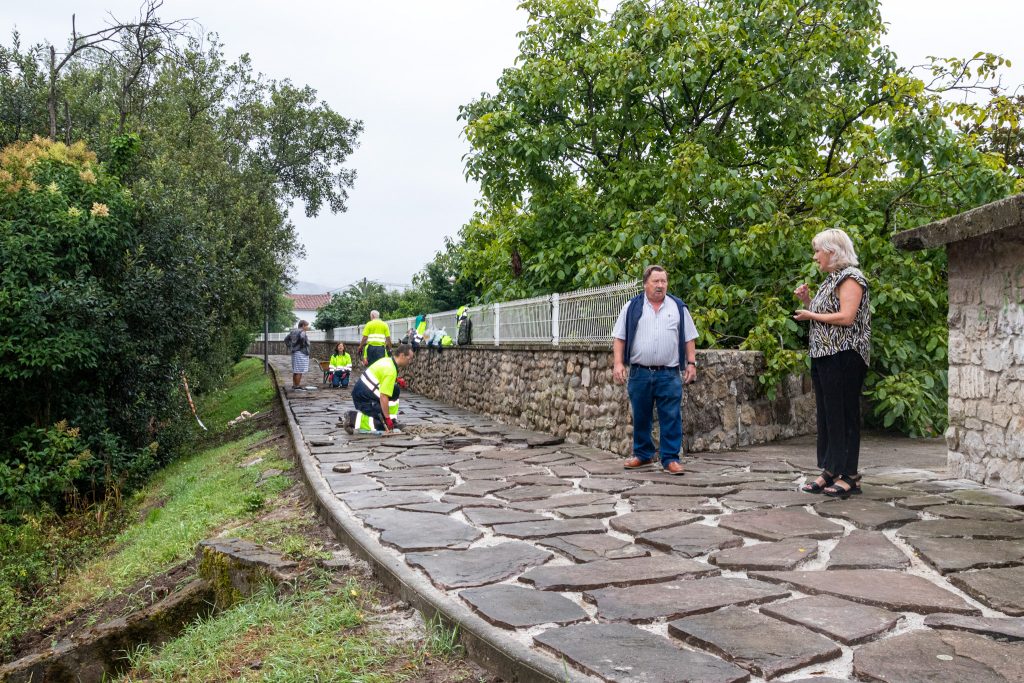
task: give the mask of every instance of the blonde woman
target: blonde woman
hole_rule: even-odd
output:
[[[816,398],[817,426],[817,463],[822,472],[815,480],[804,485],[802,491],[846,499],[851,493],[860,493],[858,468],[860,439],[860,406],[862,389],[870,359],[871,325],[868,283],[858,266],[858,260],[851,238],[839,228],[819,232],[812,241],[815,263],[826,276],[811,299],[808,284],[801,284],[793,293],[806,306],[794,312],[794,320],[810,322],[809,347],[812,380]]]

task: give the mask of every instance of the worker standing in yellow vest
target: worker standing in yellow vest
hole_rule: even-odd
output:
[[[398,414],[400,392],[405,382],[398,377],[399,368],[406,366],[414,357],[411,347],[401,343],[395,350],[393,356],[383,358],[375,362],[364,370],[352,393],[355,410],[347,411],[342,423],[346,433],[353,434],[357,429],[364,432],[395,431],[394,417]]]
[[[370,314],[370,319],[363,328],[362,337],[357,353],[357,357],[362,358],[367,368],[378,360],[385,357],[391,350],[392,344],[390,334],[390,329],[386,322],[380,320],[380,312],[373,309]]]

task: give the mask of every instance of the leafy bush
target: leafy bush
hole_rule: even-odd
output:
[[[47,429],[28,427],[19,432],[12,440],[13,449],[0,457],[0,520],[5,516],[12,518],[37,507],[42,501],[55,505],[59,503],[58,496],[70,494],[74,489],[73,484],[92,457],[91,452],[80,443],[78,428],[69,428],[66,421],[62,421]]]

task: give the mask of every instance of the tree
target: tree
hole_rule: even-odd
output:
[[[45,140],[49,91],[47,46],[0,48],[0,174],[0,303],[0,354],[0,404],[13,407],[0,415],[0,473],[29,471],[52,458],[54,468],[20,485],[19,505],[60,502],[63,491],[52,490],[71,482],[89,496],[136,485],[154,468],[176,456],[195,428],[181,390],[183,372],[198,391],[217,385],[227,368],[238,359],[268,314],[279,318],[293,258],[302,252],[286,212],[298,199],[308,211],[342,210],[355,173],[342,167],[362,127],[316,100],[315,91],[253,74],[247,57],[229,64],[217,40],[148,35],[141,46],[131,32],[97,46],[72,41],[77,48],[60,67],[60,92],[72,123],[65,129],[83,140],[71,145]]]
[[[695,314],[703,345],[758,349],[766,353],[769,369],[761,379],[770,392],[782,375],[805,364],[805,330],[790,319],[796,282],[817,280],[810,258],[810,239],[824,227],[843,226],[853,237],[872,285],[876,359],[867,383],[881,422],[918,434],[943,430],[946,355],[944,253],[898,253],[888,239],[892,233],[999,198],[1010,191],[1013,179],[1001,157],[978,148],[949,124],[959,105],[943,98],[943,87],[961,87],[948,71],[929,84],[897,65],[896,56],[880,42],[885,28],[875,0],[812,0],[625,1],[605,20],[595,0],[528,0],[522,4],[530,16],[515,66],[503,71],[496,94],[483,96],[460,109],[471,149],[466,162],[466,174],[480,183],[483,196],[479,210],[461,231],[458,249],[463,269],[490,299],[529,296],[635,278],[648,263],[662,263]],[[982,53],[969,67],[992,70],[1003,60]]]
[[[59,89],[62,72],[76,57],[92,55],[97,52],[106,54],[121,67],[122,76],[119,80],[117,95],[119,110],[119,133],[123,133],[127,115],[128,99],[151,57],[173,46],[189,23],[181,20],[165,22],[156,15],[164,0],[145,0],[135,21],[123,22],[112,17],[107,26],[89,33],[82,34],[77,31],[76,16],[72,15],[71,39],[65,52],[58,52],[55,46],[49,45],[47,109],[49,117],[49,137],[56,140]],[[71,143],[71,118],[69,101],[64,100],[67,144]]]

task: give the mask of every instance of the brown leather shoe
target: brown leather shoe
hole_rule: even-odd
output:
[[[653,460],[644,461],[639,458],[634,456],[626,460],[623,465],[624,469],[631,470],[648,468],[653,465]]]
[[[663,471],[671,475],[675,475],[677,476],[685,474],[684,468],[680,462],[676,461],[670,461],[663,469]]]

